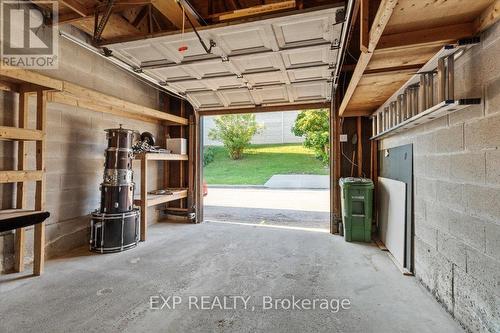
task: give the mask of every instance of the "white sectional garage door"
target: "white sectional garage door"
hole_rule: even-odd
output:
[[[328,102],[331,98],[331,84],[338,57],[342,22],[337,22],[337,12],[342,8],[327,9],[235,25],[229,25],[201,30],[199,33],[208,46],[211,39],[216,45],[212,50],[212,54],[207,54],[197,38],[194,32],[164,36],[106,46],[117,57],[151,77],[166,89],[186,97],[197,111],[278,105],[299,104],[318,102]],[[183,52],[178,50],[183,46],[187,46],[187,50]]]

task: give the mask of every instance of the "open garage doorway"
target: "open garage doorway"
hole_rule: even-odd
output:
[[[256,224],[260,226],[328,232],[330,228],[330,187],[328,158],[329,146],[329,109],[312,109],[314,110],[269,112],[262,113],[202,116],[203,178],[204,185],[203,214],[204,221],[231,223]],[[238,142],[247,135],[249,143],[241,151],[237,150],[244,143]]]

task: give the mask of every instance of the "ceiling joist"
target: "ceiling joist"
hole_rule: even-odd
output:
[[[500,7],[500,0],[478,0],[471,2],[469,6],[464,6],[463,0],[449,0],[445,2],[422,2],[411,0],[400,0],[392,3],[388,1],[382,1],[376,15],[375,20],[370,31],[367,52],[361,52],[354,71],[340,106],[339,112],[341,116],[350,116],[369,115],[375,110],[403,84],[444,45],[473,36],[493,25],[498,19]],[[363,16],[361,12],[360,23],[360,48],[363,50]],[[364,0],[359,0],[362,8]]]

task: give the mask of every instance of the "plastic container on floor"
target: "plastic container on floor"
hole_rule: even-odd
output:
[[[341,190],[342,219],[344,232],[344,237],[346,241],[354,241],[371,242],[371,230],[373,211],[373,193],[374,185],[371,179],[363,178],[349,178],[340,178],[339,183]]]

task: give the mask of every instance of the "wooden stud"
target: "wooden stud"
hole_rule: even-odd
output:
[[[360,9],[360,50],[365,53],[368,52],[369,36],[369,0],[361,0]]]
[[[40,211],[44,210],[45,204],[45,140],[36,141],[36,163],[37,171],[42,172],[42,178],[36,182],[35,197],[35,210]],[[45,222],[35,225],[34,240],[34,266],[33,270],[35,275],[40,275],[43,273],[45,257]],[[46,129],[46,92],[39,90],[37,93],[37,104],[36,129],[45,133]]]
[[[187,164],[183,162],[185,161],[180,161],[179,164],[179,187],[184,189],[185,185],[185,166],[187,166]],[[181,100],[180,105],[180,116],[185,119],[185,102]],[[180,138],[185,138],[185,126],[181,126],[180,129]],[[180,203],[180,208],[185,208],[185,200],[181,200]]]
[[[203,157],[203,149],[202,145],[203,141],[203,118],[199,112],[195,112],[195,130],[196,136],[195,155],[194,162],[196,171],[195,176],[195,191],[196,223],[200,223],[204,221],[203,210],[203,167],[202,163]]]
[[[358,168],[357,173],[358,171],[358,177],[362,177],[363,175],[363,150],[362,145],[363,147],[362,136],[362,117],[357,117],[357,138],[358,136],[357,145],[357,162]]]
[[[195,137],[196,139],[195,132],[194,116],[192,114],[190,117],[189,131],[188,144],[189,149],[188,150],[188,192],[187,207],[190,213],[195,201],[193,196],[195,192],[194,184],[195,180],[194,179],[196,165],[195,167],[195,148],[196,144]]]
[[[24,260],[25,238],[25,228],[17,228],[15,235],[15,272],[22,272],[24,269]],[[29,97],[27,93],[21,92],[19,95],[19,118],[18,124],[19,128],[23,129],[27,126],[29,109]],[[26,182],[19,182],[17,184],[17,188],[16,209],[26,209]],[[24,141],[18,141],[18,170],[26,170],[26,155],[27,157],[26,144]]]
[[[148,223],[147,214],[148,204],[147,200],[147,196],[148,192],[147,187],[148,172],[147,167],[148,167],[147,158],[143,158],[141,161],[141,188],[140,192],[141,202],[141,217],[140,240],[145,242],[147,231],[147,221]]]

